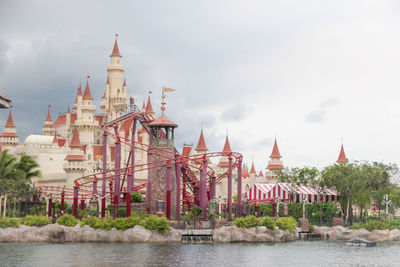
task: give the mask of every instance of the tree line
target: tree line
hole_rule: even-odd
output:
[[[376,162],[365,162],[355,162],[337,163],[319,170],[314,167],[292,168],[288,168],[281,172],[279,179],[280,182],[286,182],[295,185],[302,185],[313,186],[318,189],[323,189],[324,187],[333,188],[340,194],[339,200],[344,218],[346,222],[353,222],[354,216],[352,207],[357,206],[360,210],[360,219],[368,215],[368,210],[374,203],[380,219],[381,211],[385,209],[383,201],[386,194],[391,202],[390,211],[394,212],[396,208],[400,207],[400,189],[399,185],[395,183],[395,178],[397,177],[399,170],[396,164],[387,164]]]

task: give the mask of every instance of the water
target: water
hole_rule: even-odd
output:
[[[341,242],[307,241],[297,241],[297,242],[274,244],[158,244],[96,243],[78,243],[56,244],[42,243],[20,244],[14,243],[0,244],[0,266],[6,266],[230,266],[339,266],[400,266],[400,243],[378,243],[377,247],[368,248],[362,247],[350,247]]]

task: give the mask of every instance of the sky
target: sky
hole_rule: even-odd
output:
[[[98,107],[105,88],[107,68],[116,33],[125,71],[128,93],[140,106],[151,89],[153,108],[159,112],[162,86],[174,88],[176,92],[168,93],[166,115],[179,125],[174,142],[179,149],[183,143],[197,143],[202,126],[209,151],[221,151],[228,132],[232,150],[242,153],[248,166],[254,160],[257,171],[264,171],[276,136],[284,165],[290,167],[315,166],[319,168],[335,163],[343,141],[347,157],[352,160],[367,160],[398,164],[400,112],[399,100],[400,42],[400,2],[381,0],[327,1],[267,0],[225,1],[161,1],[59,1],[49,0],[23,1],[1,0],[0,6],[0,92],[12,99],[14,120],[21,140],[34,133],[40,135],[49,103],[53,120],[73,103],[78,85],[90,75],[91,91]],[[0,125],[4,125],[9,111],[1,110]]]

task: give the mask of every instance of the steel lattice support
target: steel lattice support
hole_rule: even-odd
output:
[[[233,157],[229,156],[229,162],[228,179],[228,220],[232,220],[232,185],[232,158]]]
[[[166,191],[166,215],[167,219],[170,219],[171,215],[171,166],[169,161],[168,160],[167,167],[167,174]]]
[[[181,183],[180,185],[181,173],[181,164],[179,160],[178,159],[178,163],[175,164],[176,168],[176,219],[179,220],[180,218],[180,208],[181,202],[180,193]]]
[[[77,218],[78,202],[78,196],[79,190],[79,186],[74,186],[73,204],[73,216]]]
[[[103,154],[102,159],[103,163],[102,176],[102,185],[101,204],[101,218],[104,218],[105,216],[106,204],[106,187],[107,179],[106,181],[107,171],[107,134],[108,133],[104,132],[103,137]]]
[[[150,167],[152,163],[152,158],[153,154],[152,149],[149,149],[148,154],[148,167],[149,165],[148,174],[147,189],[146,193],[147,207],[147,213],[150,214],[151,212],[151,207],[152,201],[151,197],[152,183],[152,170]]]
[[[242,215],[242,158],[240,158],[238,163],[238,167],[237,172],[238,170],[237,192],[237,213],[238,217],[241,217]]]

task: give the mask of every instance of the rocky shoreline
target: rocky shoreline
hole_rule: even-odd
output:
[[[86,225],[82,227],[78,225],[74,227],[69,227],[56,224],[52,224],[41,227],[29,226],[22,225],[18,228],[0,228],[0,243],[13,242],[27,243],[30,242],[53,242],[57,243],[70,242],[103,242],[112,243],[116,242],[139,243],[180,243],[183,235],[189,231],[173,229],[164,234],[146,229],[138,225],[133,228],[124,231],[115,229],[108,230],[94,229]],[[297,231],[288,232],[278,229],[272,231],[263,226],[250,228],[239,228],[235,226],[224,226],[212,230],[213,243],[263,242],[286,242],[298,240],[298,235]],[[357,236],[373,241],[400,241],[400,229],[388,230],[375,230],[370,232],[365,229],[350,229],[341,226],[327,227],[322,227],[314,226],[313,234],[321,234],[322,240],[339,241],[345,241]]]
[[[86,225],[82,227],[78,225],[74,227],[69,227],[56,224],[52,224],[41,227],[21,225],[19,228],[0,228],[0,243],[13,242],[27,243],[30,242],[53,242],[57,243],[70,242],[110,242],[153,243],[180,243],[183,235],[188,231],[174,229],[164,234],[146,229],[138,225],[133,228],[124,231],[115,229],[108,230],[94,229]],[[239,228],[235,226],[223,226],[212,231],[212,235],[214,243],[247,242],[276,242],[295,241],[297,234],[296,232],[286,232],[278,229],[273,232],[265,227],[260,227],[245,229]]]

